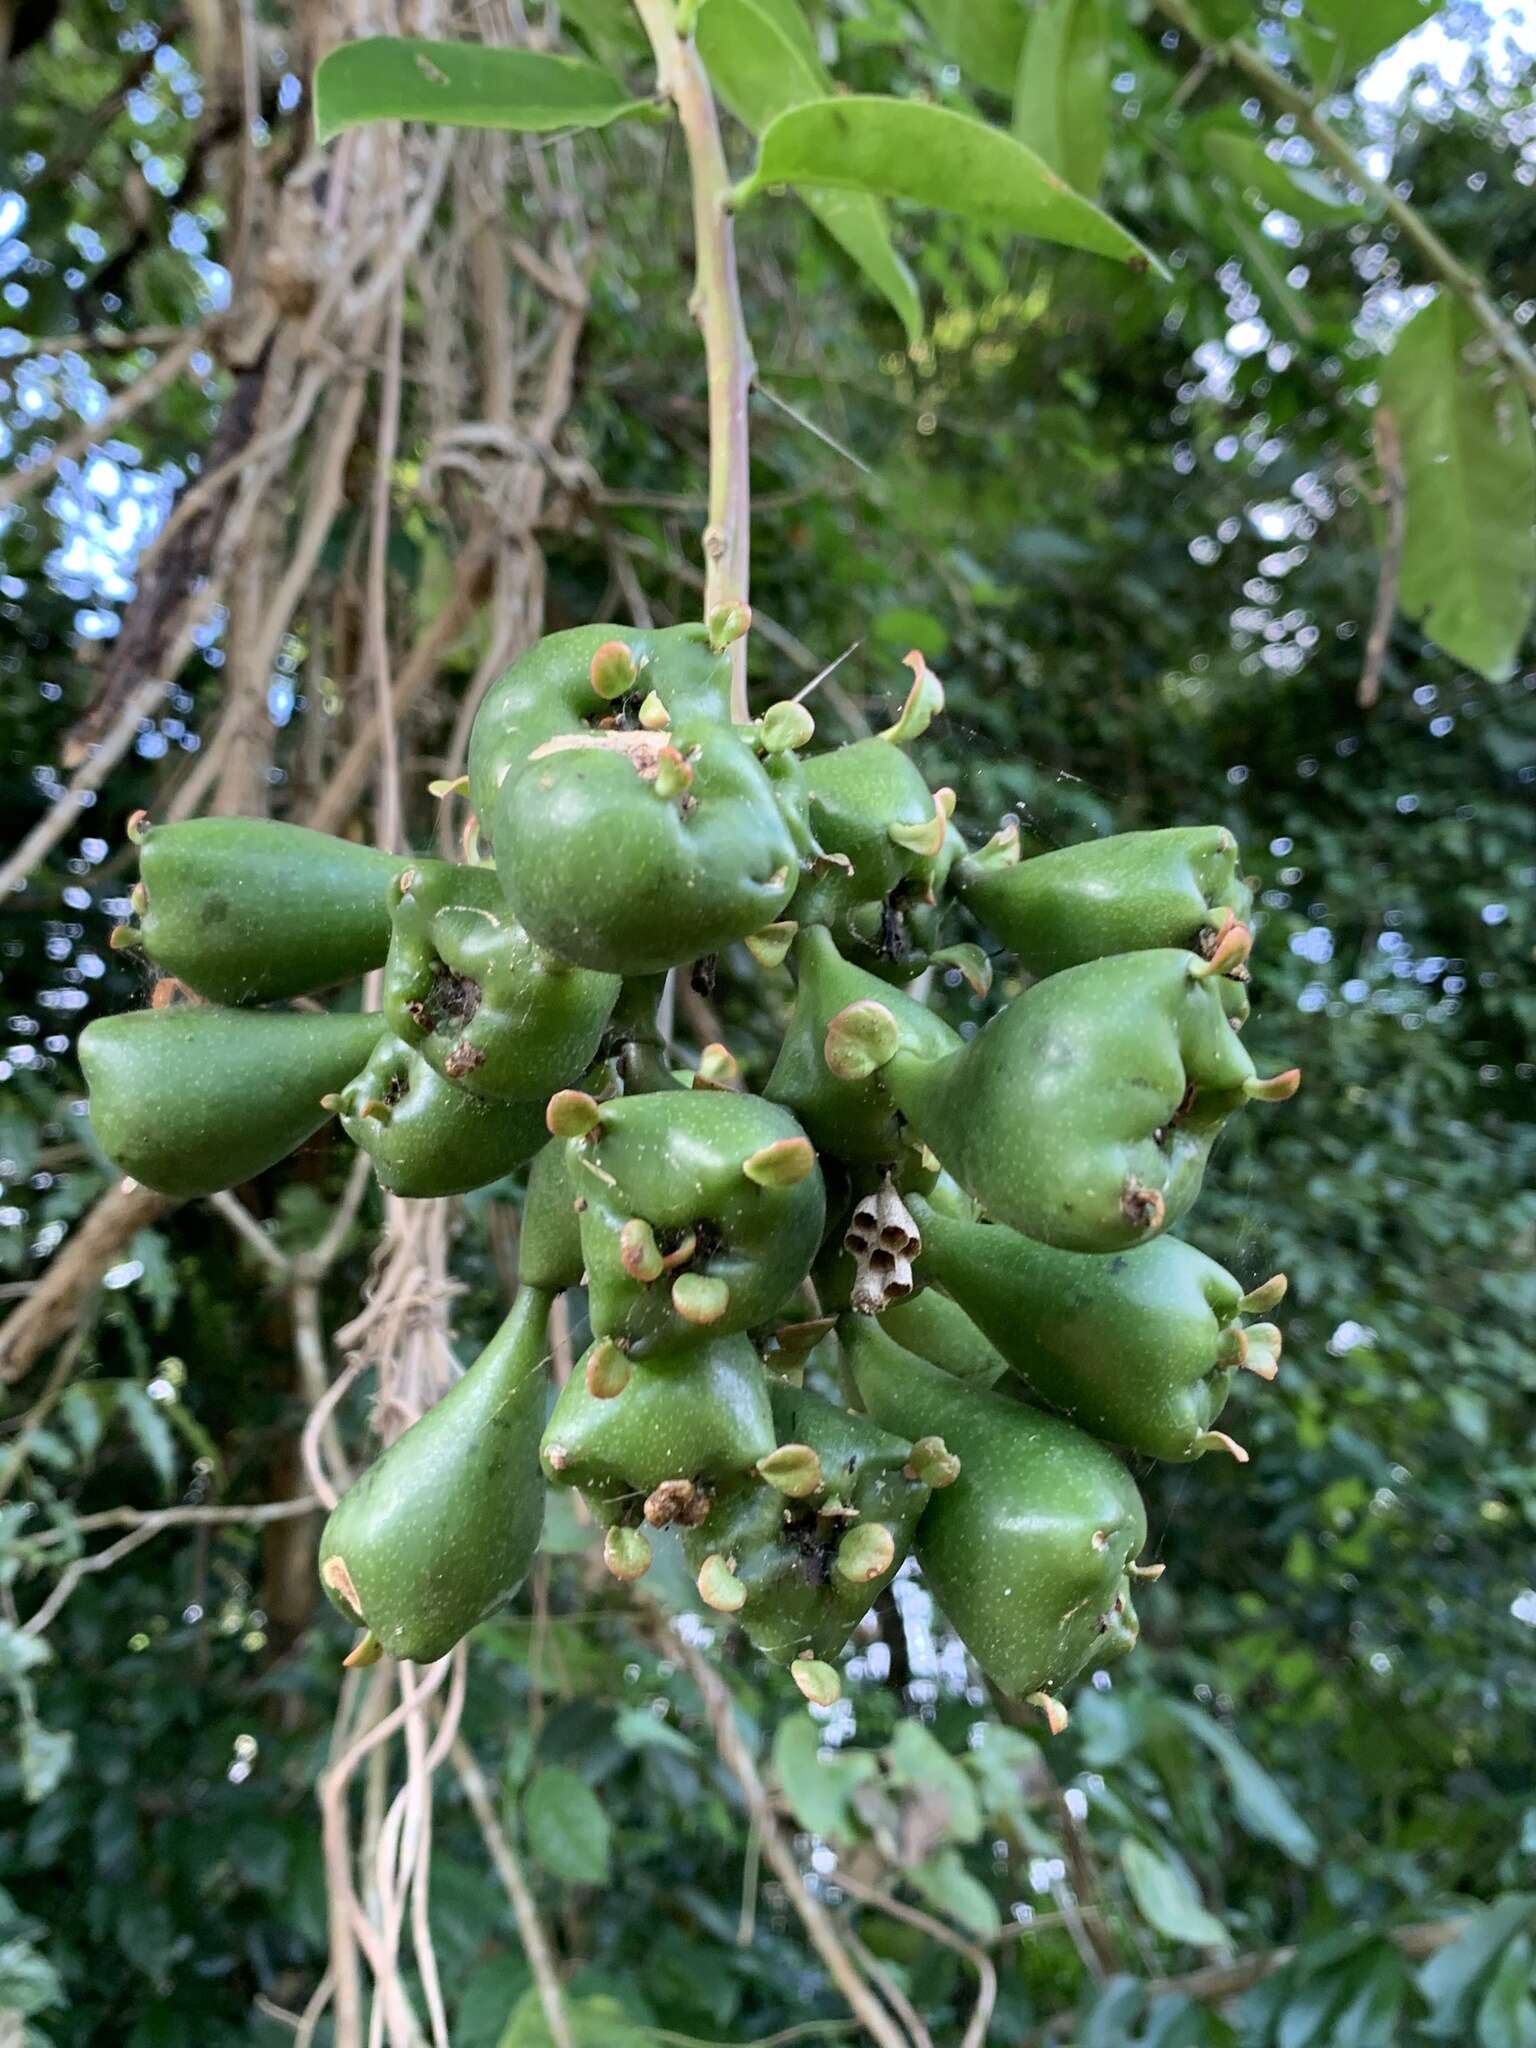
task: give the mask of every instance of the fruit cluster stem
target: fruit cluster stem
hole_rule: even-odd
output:
[[[1292,117],[1318,150],[1348,182],[1366,193],[1415,249],[1431,273],[1463,301],[1531,398],[1536,400],[1536,358],[1519,331],[1495,301],[1485,281],[1457,257],[1420,212],[1395,187],[1371,176],[1354,150],[1325,118],[1315,97],[1272,66],[1258,49],[1240,38],[1223,41],[1205,32],[1186,0],[1154,0],[1159,11],[1211,61],[1235,71],[1248,80],[1271,106]]]
[[[748,399],[756,369],[741,306],[733,221],[728,202],[731,186],[712,89],[692,36],[679,33],[675,0],[634,0],[655,55],[659,88],[676,107],[688,155],[695,234],[695,281],[691,305],[705,348],[708,394],[709,464],[708,513],[704,534],[706,619],[718,605],[749,601],[750,511]],[[748,715],[745,672],[746,644],[744,637],[731,645],[733,717],[744,722]]]

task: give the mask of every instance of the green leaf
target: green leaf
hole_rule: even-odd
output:
[[[103,1434],[103,1390],[95,1385],[77,1382],[66,1390],[60,1400],[60,1412],[75,1441],[82,1459],[89,1460],[99,1445]]]
[[[888,1775],[894,1785],[931,1798],[937,1794],[946,1808],[948,1836],[956,1842],[973,1843],[981,1838],[983,1823],[980,1804],[972,1777],[923,1724],[905,1719],[899,1723],[886,1752]]]
[[[29,1671],[49,1661],[53,1653],[49,1643],[39,1636],[26,1635],[16,1624],[0,1620],[0,1680],[12,1682],[22,1679]]]
[[[855,1750],[821,1754],[819,1726],[805,1713],[796,1713],[778,1725],[772,1751],[773,1770],[780,1788],[801,1828],[826,1840],[846,1840],[852,1829],[852,1798],[858,1786],[875,1775],[879,1766],[871,1752]]]
[[[30,1804],[38,1804],[56,1790],[70,1766],[74,1754],[75,1738],[72,1732],[47,1729],[29,1714],[23,1720],[20,1732],[20,1772],[23,1796]]]
[[[905,1874],[913,1889],[925,1900],[970,1933],[984,1940],[994,1937],[1002,1927],[1001,1911],[986,1886],[965,1867],[957,1850],[952,1848],[941,1851]]]
[[[1136,1906],[1146,1921],[1169,1939],[1201,1947],[1222,1945],[1228,1937],[1222,1923],[1205,1908],[1187,1872],[1136,1839],[1127,1836],[1120,1845],[1119,1861]]]
[[[794,107],[826,97],[832,85],[800,16],[803,38],[787,24],[798,12],[777,0],[707,0],[695,33],[710,79],[726,106],[757,137],[776,116]],[[912,275],[894,248],[883,205],[869,194],[809,189],[800,194],[807,207],[898,314],[909,342],[916,342],[922,331],[921,301]]]
[[[588,1783],[576,1773],[557,1765],[537,1771],[523,1794],[523,1817],[531,1853],[546,1872],[572,1883],[603,1885],[609,1881],[611,1832],[607,1816]]]
[[[1098,189],[1110,138],[1111,39],[1107,0],[1035,0],[1028,22],[1014,97],[1012,131],[1078,191],[1090,195]]]
[[[1227,40],[1252,24],[1255,11],[1253,0],[1195,0],[1191,11],[1208,36],[1217,40]]]
[[[1518,1935],[1507,1945],[1480,2004],[1476,2024],[1476,2048],[1532,2048],[1536,2041],[1536,1949],[1529,1934]]]
[[[1166,1702],[1166,1707],[1217,1759],[1230,1790],[1237,1820],[1249,1834],[1274,1844],[1300,1866],[1315,1864],[1319,1851],[1316,1836],[1284,1794],[1278,1784],[1230,1732],[1206,1714],[1181,1702]]]
[[[380,35],[344,43],[323,58],[315,74],[316,132],[321,143],[362,122],[392,118],[461,127],[536,132],[598,127],[651,106],[652,102],[633,99],[609,73],[583,59],[473,43]]]
[[[1347,83],[1371,61],[1437,13],[1444,0],[1306,0],[1300,18],[1285,22],[1287,35],[1314,84],[1324,93],[1331,93]]]
[[[1207,163],[1230,179],[1245,194],[1257,195],[1264,208],[1288,213],[1305,227],[1329,227],[1365,217],[1366,209],[1350,200],[1341,186],[1309,167],[1289,165],[1270,156],[1260,138],[1217,126],[1208,130],[1202,140]]]
[[[1013,94],[1025,30],[1022,0],[916,0],[917,6],[941,50],[952,58],[970,81],[1004,96]]]
[[[1536,593],[1536,551],[1531,530],[1536,497],[1536,464],[1527,402],[1467,308],[1448,292],[1442,292],[1403,328],[1381,374],[1382,404],[1393,414],[1400,438],[1406,487],[1406,532],[1399,584],[1400,608],[1448,654],[1491,679],[1510,674]]]
[[[636,1751],[647,1748],[663,1748],[695,1762],[699,1762],[699,1750],[682,1731],[643,1707],[634,1706],[621,1709],[615,1717],[614,1734],[625,1747]],[[806,1717],[802,1717],[807,1725],[811,1725]]]
[[[735,192],[738,205],[773,184],[827,186],[866,192],[984,219],[1024,234],[1105,255],[1138,267],[1162,267],[1127,231],[1074,191],[1030,149],[1009,135],[967,115],[932,104],[873,95],[851,95],[795,107],[773,119],[763,134],[756,169]]]
[[[65,2003],[62,1981],[51,1963],[27,1940],[11,1939],[0,1943],[0,2011],[9,2016],[24,2018]]]
[[[124,1380],[117,1383],[117,1404],[161,1484],[162,1492],[169,1493],[175,1478],[175,1449],[171,1428],[160,1408],[137,1382]]]
[[[1418,1989],[1432,2008],[1424,2030],[1433,2037],[1463,2043],[1468,2040],[1482,1989],[1508,1943],[1529,1930],[1536,1917],[1536,1894],[1513,1894],[1471,1917],[1461,1938],[1429,1960],[1418,1973]]]
[[[576,2048],[651,2048],[651,2031],[634,2023],[616,2000],[603,1996],[565,2000],[570,2036]],[[538,1991],[531,1988],[520,2000],[499,2040],[498,2048],[554,2048],[554,2042]]]

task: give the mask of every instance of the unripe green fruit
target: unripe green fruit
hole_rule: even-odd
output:
[[[287,999],[350,980],[382,964],[389,942],[388,887],[405,864],[404,859],[302,827],[267,820],[211,818],[139,829],[142,910],[136,941],[157,966],[209,1001],[233,1004]]]
[[[559,1293],[581,1284],[584,1269],[579,1222],[567,1168],[566,1141],[552,1138],[534,1156],[529,1171],[518,1240],[518,1283]]]
[[[540,754],[504,785],[498,801],[496,831],[498,870],[512,909],[530,933],[564,959],[624,976],[652,973],[717,952],[777,919],[799,879],[796,849],[764,770],[750,749],[727,727],[694,722],[658,738],[643,732],[614,734]]]
[[[471,1094],[495,1101],[539,1101],[582,1075],[594,1059],[622,984],[618,977],[575,967],[536,944],[512,916],[494,869],[417,860],[404,871],[393,890],[392,933],[381,1004],[395,1035],[417,1048],[437,1072]]]
[[[699,719],[730,722],[730,658],[710,647],[705,625],[694,623],[658,630],[596,624],[548,636],[524,653],[492,687],[474,721],[468,753],[469,799],[488,844],[496,829],[497,798],[504,782],[522,770],[532,752],[554,739],[593,731],[653,695],[675,725]],[[611,649],[627,649],[633,675],[628,690],[615,699],[600,693],[593,684],[593,659],[599,656],[599,680],[610,689],[617,664]]]
[[[889,895],[916,864],[921,854],[912,841],[933,828],[942,839],[942,826],[935,827],[935,800],[921,774],[901,749],[880,736],[852,743],[804,762],[804,779],[810,829],[822,855],[800,885],[790,913],[799,923],[838,926],[854,906],[877,902]]]
[[[77,1051],[90,1094],[92,1130],[118,1170],[165,1195],[185,1200],[239,1184],[285,1158],[328,1119],[323,1101],[367,1058],[382,1029],[382,1018],[351,1013],[251,1012],[189,1003],[96,1019],[82,1032]]]
[[[919,1292],[886,1308],[879,1317],[880,1327],[901,1346],[967,1384],[990,1389],[1009,1371],[1009,1360],[960,1303],[927,1284]],[[929,1221],[935,1213],[912,1196],[913,1211],[923,1217],[923,1255],[918,1268],[919,1280],[929,1277]],[[931,1277],[943,1279],[936,1264]]]
[[[1032,987],[991,1020],[962,1051],[936,1063],[899,1046],[879,1075],[893,1099],[961,1186],[997,1219],[1044,1243],[1082,1252],[1113,1252],[1148,1240],[1187,1212],[1198,1193],[1209,1151],[1229,1115],[1252,1095],[1279,1097],[1294,1090],[1296,1075],[1261,1083],[1204,965],[1187,952],[1166,949],[1111,957],[1064,971]]]
[[[925,972],[942,946],[941,927],[950,875],[956,862],[966,851],[960,831],[949,823],[937,857],[920,857],[888,897],[851,906],[842,920],[833,927],[834,936],[845,957],[880,978],[897,985],[908,983]]]
[[[1110,1257],[1061,1251],[1032,1241],[1002,1225],[958,1222],[913,1199],[923,1241],[919,1271],[949,1291],[994,1342],[1034,1395],[1096,1435],[1147,1455],[1182,1462],[1230,1444],[1211,1432],[1250,1347],[1237,1319],[1245,1296],[1239,1283],[1216,1262],[1172,1236]],[[1255,1364],[1273,1365],[1273,1346],[1262,1340]]]
[[[732,1336],[633,1362],[626,1374],[609,1372],[609,1362],[617,1356],[611,1340],[601,1339],[586,1353],[561,1393],[539,1447],[543,1470],[551,1483],[579,1487],[601,1521],[637,1523],[646,1499],[667,1482],[682,1482],[707,1494],[746,1480],[775,1445],[767,1376],[755,1349],[745,1336]]]
[[[903,1350],[866,1319],[849,1317],[843,1326],[844,1347],[869,1414],[883,1427],[911,1436],[938,1435],[961,1462],[958,1478],[933,1496],[918,1528],[915,1553],[935,1598],[987,1675],[1011,1695],[1053,1693],[1085,1669],[1125,1627],[1126,1570],[1146,1539],[1145,1513],[1134,1484],[1113,1454],[1071,1425],[979,1388],[962,1386],[937,1368]]]
[[[819,1148],[841,1159],[890,1164],[903,1159],[913,1147],[898,1117],[883,1074],[874,1070],[861,1079],[840,1079],[826,1066],[825,1043],[832,1019],[852,1004],[876,999],[894,1018],[900,1043],[922,1060],[937,1063],[960,1049],[959,1037],[931,1012],[840,957],[830,935],[818,926],[801,931],[794,949],[799,981],[795,1005],[764,1094],[791,1109]]]
[[[536,1453],[544,1409],[548,1293],[524,1286],[501,1327],[465,1374],[355,1481],[329,1516],[320,1542],[320,1578],[333,1604],[393,1656],[427,1664],[446,1655],[467,1632],[517,1590],[533,1563],[542,1527],[544,1490]]]
[[[1025,971],[1041,976],[1113,954],[1168,947],[1197,947],[1203,936],[1232,921],[1247,918],[1253,894],[1237,872],[1237,841],[1222,827],[1194,827],[1127,833],[1064,848],[1019,861],[1017,834],[1001,834],[981,855],[960,861],[953,874],[956,889],[973,913],[1014,951]]]
[[[495,1182],[531,1157],[547,1137],[541,1103],[494,1103],[469,1095],[436,1072],[421,1055],[389,1033],[380,1039],[365,1064],[340,1091],[340,1114],[348,1136],[371,1158],[380,1186],[405,1198],[431,1198],[463,1192]]]
[[[762,1479],[722,1495],[702,1525],[682,1531],[683,1548],[709,1604],[714,1604],[702,1569],[713,1556],[725,1561],[740,1598],[731,1606],[755,1646],[778,1663],[801,1657],[832,1659],[899,1569],[929,1495],[929,1487],[910,1473],[911,1444],[807,1391],[776,1383],[770,1388],[774,1423],[781,1446],[797,1446],[803,1456],[788,1472],[793,1493]]]
[[[811,1145],[790,1113],[757,1097],[718,1089],[628,1096],[602,1105],[597,1129],[568,1143],[568,1184],[581,1201],[580,1235],[589,1288],[589,1316],[596,1335],[615,1337],[636,1357],[745,1330],[767,1321],[804,1279],[819,1246],[825,1217],[825,1190]]]

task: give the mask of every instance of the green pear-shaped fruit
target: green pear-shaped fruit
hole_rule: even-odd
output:
[[[134,898],[141,924],[123,943],[139,946],[154,964],[209,1001],[230,1004],[288,999],[353,979],[382,964],[389,942],[389,887],[406,862],[397,856],[288,823],[238,818],[211,818],[137,829],[141,879]]]
[[[1113,954],[1169,947],[1198,947],[1223,927],[1247,918],[1253,894],[1237,872],[1237,842],[1229,831],[1213,826],[1134,832],[1083,843],[1020,861],[1017,830],[1002,832],[980,855],[960,861],[954,872],[955,887],[972,912],[1012,949],[1027,972],[1042,976]]]
[[[726,724],[730,719],[730,663],[728,655],[711,649],[704,624],[692,623],[656,630],[599,624],[549,635],[519,657],[490,690],[474,720],[468,753],[469,795],[482,835],[489,843],[496,829],[497,799],[504,783],[523,769],[533,751],[553,740],[603,730],[642,728],[640,714],[649,699],[660,706],[668,725],[703,719]]]
[[[932,1593],[982,1668],[1004,1691],[1017,1696],[1056,1692],[1100,1655],[1102,1641],[1124,1627],[1127,1569],[1146,1539],[1145,1513],[1136,1488],[1113,1453],[1071,1425],[993,1393],[964,1385],[898,1346],[868,1319],[849,1318],[842,1329],[845,1350],[869,1413],[881,1426],[916,1439],[936,1435],[960,1462],[955,1482],[934,1493],[917,1531],[916,1555]]]
[[[775,1444],[766,1372],[751,1342],[738,1335],[631,1362],[607,1339],[600,1339],[585,1354],[562,1391],[544,1433],[539,1456],[550,1483],[579,1487],[599,1518],[612,1523],[638,1524],[645,1501],[662,1485],[690,1486],[702,1505],[719,1489],[745,1481]]]
[[[463,1192],[495,1182],[533,1156],[547,1136],[540,1103],[495,1103],[468,1094],[435,1071],[418,1052],[389,1033],[380,1038],[364,1065],[340,1091],[339,1108],[346,1134],[371,1158],[380,1186],[404,1198],[430,1198]]]
[[[933,965],[942,945],[941,926],[951,871],[965,851],[965,842],[953,824],[948,824],[939,852],[934,858],[919,858],[909,872],[885,898],[853,905],[832,929],[840,951],[854,963],[896,986],[911,982]]]
[[[516,1591],[533,1563],[542,1527],[544,1489],[536,1455],[546,1398],[548,1293],[524,1286],[500,1328],[464,1375],[354,1482],[329,1516],[320,1542],[320,1578],[333,1604],[392,1656],[427,1664],[446,1655],[466,1633]]]
[[[1267,1377],[1279,1352],[1278,1332],[1261,1323],[1251,1339],[1239,1320],[1245,1297],[1241,1285],[1215,1261],[1170,1235],[1128,1252],[1098,1256],[1053,1249],[998,1224],[964,1223],[939,1215],[914,1196],[912,1206],[924,1241],[919,1270],[949,1293],[990,1337],[1034,1395],[1094,1434],[1155,1458],[1186,1461],[1231,1443],[1212,1432],[1242,1364]]]
[[[1230,1022],[1209,965],[1188,952],[1164,949],[1107,958],[1064,971],[1034,986],[995,1016],[960,1052],[936,1063],[909,1051],[898,1030],[861,1012],[856,1023],[877,1054],[894,1045],[879,1074],[895,1103],[959,1184],[996,1219],[1059,1249],[1106,1253],[1145,1242],[1185,1213],[1196,1198],[1211,1147],[1230,1114],[1252,1096],[1278,1100],[1295,1090],[1295,1073],[1262,1082]],[[828,1045],[847,1037],[846,1012],[829,1026]]]
[[[894,1105],[883,1073],[873,1065],[861,1074],[833,1072],[826,1062],[827,1033],[833,1019],[851,1007],[876,1002],[895,1019],[897,1040],[923,1062],[938,1063],[961,1048],[960,1038],[935,1014],[841,957],[827,930],[813,926],[800,932],[794,950],[798,981],[796,1000],[765,1095],[791,1109],[819,1148],[845,1160],[891,1165],[903,1160],[914,1146]]]
[[[887,1307],[879,1318],[882,1329],[901,1346],[966,1383],[986,1388],[994,1386],[1009,1371],[1009,1360],[959,1302],[927,1284],[920,1291]],[[919,1277],[927,1276],[928,1218],[934,1213],[913,1199],[913,1210],[925,1217],[923,1232],[924,1258],[919,1267]]]
[[[382,1031],[382,1018],[351,1013],[252,1012],[201,1005],[181,1004],[96,1019],[82,1032],[77,1051],[90,1094],[92,1130],[118,1170],[165,1195],[184,1200],[240,1184],[286,1157],[328,1119],[322,1099],[338,1088],[368,1055]]]
[[[749,747],[727,727],[697,722],[660,734],[638,731],[586,736],[539,752],[501,788],[496,813],[497,863],[509,903],[528,932],[562,958],[605,972],[641,976],[716,953],[774,921],[789,901],[798,875],[796,848],[763,768]]]
[[[798,889],[789,915],[802,924],[839,925],[855,905],[877,903],[890,895],[917,864],[929,835],[933,840],[930,857],[938,852],[946,827],[921,773],[899,748],[881,736],[858,741],[807,760],[803,768],[810,831],[820,851]]]
[[[770,1395],[778,1443],[755,1482],[722,1495],[702,1524],[682,1529],[683,1547],[707,1603],[722,1595],[722,1611],[736,1613],[754,1645],[775,1661],[833,1658],[901,1566],[930,1493],[911,1465],[913,1445],[805,1390],[775,1382]]]
[[[518,1282],[557,1294],[580,1284],[584,1270],[579,1221],[567,1166],[567,1141],[552,1138],[536,1153],[530,1165],[518,1241]]]
[[[405,869],[392,891],[392,934],[381,1005],[397,1037],[417,1047],[433,1069],[469,1093],[496,1101],[540,1101],[583,1074],[595,1055],[622,985],[618,977],[571,966],[533,941],[510,913],[494,869],[420,860]]]
[[[697,1090],[628,1096],[603,1104],[587,1135],[569,1140],[568,1183],[582,1203],[579,1218],[593,1332],[615,1339],[634,1357],[727,1335],[763,1324],[805,1279],[822,1237],[826,1195],[811,1143],[789,1112],[758,1097],[725,1090]]]

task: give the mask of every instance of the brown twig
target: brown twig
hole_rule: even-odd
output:
[[[707,1719],[720,1759],[740,1788],[751,1824],[759,1831],[763,1854],[784,1887],[786,1898],[851,2011],[880,2048],[911,2048],[887,2010],[879,2003],[843,1939],[829,1911],[807,1887],[792,1846],[780,1826],[755,1761],[741,1735],[729,1693],[721,1676],[696,1647],[671,1628],[662,1610],[650,1602],[655,1626],[665,1631],[669,1649],[680,1658],[701,1694]]]
[[[40,1355],[81,1320],[93,1300],[102,1275],[116,1262],[136,1235],[159,1220],[175,1204],[134,1182],[118,1182],[97,1201],[52,1259],[27,1296],[0,1325],[0,1384],[20,1380]]]
[[[996,2001],[998,1986],[997,1969],[985,1951],[933,1916],[857,1878],[840,1868],[834,1880],[843,1890],[871,1908],[907,1924],[953,1950],[967,1961],[977,1976],[977,1997],[971,2018],[960,2041],[960,2048],[985,2048],[989,2023]]]
[[[553,1952],[528,1884],[522,1861],[498,1818],[494,1802],[480,1765],[461,1737],[452,1743],[451,1758],[478,1824],[488,1854],[510,1902],[526,1958],[533,1974],[554,2048],[575,2048],[575,2041]]]
[[[1213,2005],[1224,2004],[1293,1961],[1299,1951],[1293,1945],[1242,1957],[1229,1962],[1158,1982],[1158,1994],[1180,1995]],[[1470,1922],[1464,1915],[1385,1930],[1384,1937],[1405,1957],[1415,1960],[1426,1958],[1455,1943],[1464,1935]]]

